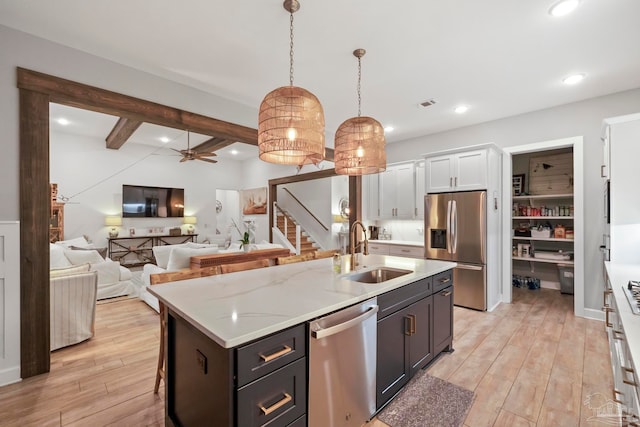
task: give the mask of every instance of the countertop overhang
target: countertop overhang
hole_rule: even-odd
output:
[[[171,310],[188,321],[203,333],[224,348],[232,348],[349,306],[455,267],[455,262],[417,259],[379,255],[360,256],[357,271],[364,271],[383,266],[409,270],[414,272],[377,284],[366,284],[349,280],[347,276],[355,271],[339,274],[333,273],[333,262],[330,258],[187,280],[151,286],[148,291],[157,297]],[[349,270],[349,256],[343,256],[343,271]]]

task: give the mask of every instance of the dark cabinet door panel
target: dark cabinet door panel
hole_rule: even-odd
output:
[[[412,377],[415,373],[426,365],[433,357],[433,335],[431,317],[432,319],[432,297],[427,297],[409,306],[406,311],[410,321],[409,351],[410,369],[409,377]]]
[[[378,339],[377,352],[376,399],[376,407],[379,408],[398,392],[408,380],[407,371],[408,357],[405,340],[409,331],[409,320],[402,310],[378,321],[377,328]]]
[[[453,332],[453,286],[449,286],[433,295],[433,310],[434,314],[433,318],[434,330],[434,351],[438,353],[443,350],[451,347]]]

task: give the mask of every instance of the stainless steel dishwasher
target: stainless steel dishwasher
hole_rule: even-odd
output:
[[[310,322],[309,329],[309,392],[308,423],[309,427],[341,427],[360,426],[372,417],[376,408],[376,385],[377,297]]]

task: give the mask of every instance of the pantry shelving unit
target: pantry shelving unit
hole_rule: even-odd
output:
[[[564,206],[573,205],[573,194],[569,193],[563,194],[529,195],[512,196],[513,203],[522,204],[527,204],[533,208],[539,208],[544,207],[553,209],[559,206]],[[573,239],[567,238],[545,237],[518,236],[512,235],[512,241],[527,241],[531,242],[531,249],[535,255],[536,248],[534,242],[541,242],[542,246],[545,250],[552,250],[573,251]],[[514,221],[525,221],[529,222],[530,226],[534,226],[541,222],[550,222],[554,229],[556,224],[561,224],[567,227],[572,226],[574,217],[570,215],[553,215],[549,216],[541,215],[528,216],[514,215],[512,217],[514,230],[517,224]],[[521,256],[513,254],[512,259],[516,261],[557,264],[565,266],[574,264],[572,260],[537,258],[530,256]]]

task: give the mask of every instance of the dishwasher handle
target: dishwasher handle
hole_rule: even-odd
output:
[[[325,329],[321,329],[317,331],[311,331],[311,336],[315,339],[322,339],[338,333],[343,331],[363,322],[377,313],[379,309],[378,305],[372,305],[367,311],[360,315],[356,317],[344,322],[330,327]]]

